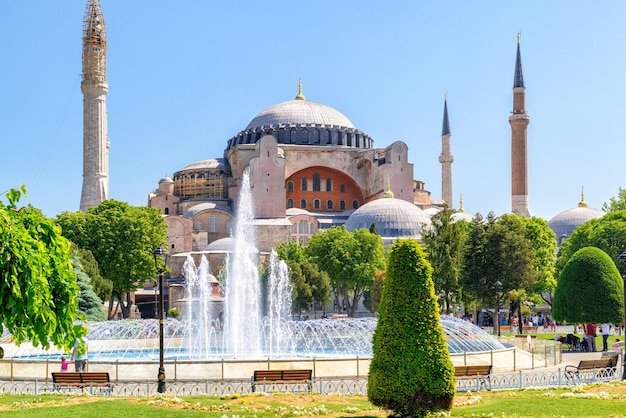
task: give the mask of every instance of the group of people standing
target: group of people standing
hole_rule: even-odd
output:
[[[590,323],[586,324],[581,324],[580,329],[582,333],[582,344],[587,347],[587,351],[593,352],[597,352],[596,345],[596,339],[598,332],[598,328],[595,323]],[[602,351],[608,351],[608,338],[610,334],[611,328],[611,324],[605,323],[600,326],[599,332],[602,336],[603,344]]]

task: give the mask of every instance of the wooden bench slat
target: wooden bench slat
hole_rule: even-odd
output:
[[[257,382],[261,382],[270,384],[277,383],[306,383],[308,390],[311,391],[312,387],[312,370],[255,370],[252,379],[252,391],[255,391]]]
[[[109,388],[111,387],[110,377],[108,372],[52,372],[53,383],[59,387],[75,387],[79,388],[94,385]]]

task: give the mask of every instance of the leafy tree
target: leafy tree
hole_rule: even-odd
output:
[[[286,260],[289,270],[290,278],[292,285],[292,312],[300,314],[304,311],[309,311],[313,299],[311,287],[307,282],[306,277],[301,268],[301,263],[291,260]]]
[[[97,296],[102,300],[109,300],[112,290],[112,282],[102,277],[99,270],[97,261],[95,259],[91,251],[80,248],[74,244],[72,250],[77,253],[83,272],[89,276],[91,285]]]
[[[612,259],[603,251],[594,247],[586,247],[577,251],[569,260],[563,269],[556,288],[552,307],[554,318],[559,321],[567,321],[573,323],[613,323],[620,322],[624,311],[623,298],[624,285],[620,274]]]
[[[626,249],[626,210],[611,212],[600,218],[590,220],[579,226],[573,231],[572,235],[565,240],[561,246],[557,262],[557,277],[560,277],[560,273],[571,257],[575,253],[580,249],[589,246],[597,247],[607,253],[612,260],[616,260],[620,253]],[[622,275],[626,274],[626,265],[620,264],[620,271]]]
[[[80,293],[78,303],[78,312],[84,315],[88,321],[104,321],[106,318],[103,308],[103,302],[94,291],[90,278],[83,270],[79,255],[76,251],[72,258],[72,262],[77,279],[77,282],[80,288]]]
[[[0,328],[8,330],[17,343],[29,341],[35,346],[50,347],[50,342],[69,351],[76,340],[84,335],[87,330],[81,325],[76,323],[80,289],[77,285],[71,262],[70,242],[63,237],[59,227],[51,220],[45,217],[41,211],[29,205],[18,209],[17,204],[26,191],[25,185],[18,190],[12,189],[5,193],[7,204],[0,200],[0,317],[2,321]]]
[[[618,191],[618,196],[610,198],[609,203],[605,202],[602,207],[602,210],[606,212],[613,212],[626,210],[626,189],[622,189],[621,186]]]
[[[545,252],[540,243],[555,240],[554,235],[545,230],[543,221],[536,219],[527,219],[515,214],[508,214],[496,219],[491,212],[485,222],[479,217],[475,218],[469,238],[461,283],[466,297],[478,301],[487,306],[495,306],[496,298],[494,284],[498,281],[502,283],[503,304],[507,301],[513,290],[519,295],[525,294],[529,297],[538,297],[538,292],[547,288],[548,284],[553,278],[550,268],[549,250]],[[516,310],[517,304],[524,302],[520,297],[512,298],[511,312]],[[551,243],[546,243],[550,249]],[[544,281],[540,284],[540,277]],[[518,291],[527,290],[523,293]]]
[[[376,273],[373,284],[370,290],[364,293],[364,299],[363,304],[371,313],[377,313],[380,302],[384,285],[385,271],[381,270]]]
[[[129,317],[131,305],[130,293],[138,288],[146,279],[156,275],[156,271],[152,251],[164,243],[167,232],[165,221],[158,210],[146,207],[133,207],[124,202],[112,200],[106,200],[96,207],[90,209],[86,212],[62,213],[56,219],[62,227],[63,235],[82,248],[91,251],[97,261],[102,277],[112,282],[113,290],[109,305],[109,317],[111,317],[115,297],[118,302],[125,300],[121,307],[124,319]]]
[[[368,397],[373,404],[392,411],[395,416],[424,417],[428,412],[443,409],[450,409],[456,390],[453,365],[449,355],[443,328],[440,322],[439,308],[431,276],[432,268],[418,242],[413,240],[402,239],[395,242],[392,246],[376,329],[373,336],[373,356],[370,366],[368,382]]]
[[[330,301],[330,281],[328,275],[324,272],[320,271],[317,266],[309,261],[302,247],[294,240],[277,245],[276,251],[279,257],[286,262],[289,268],[293,291],[293,302],[292,309],[298,313],[308,310],[311,304],[317,303],[321,306],[327,306]]]
[[[538,217],[518,217],[525,229],[525,238],[530,244],[533,254],[532,268],[535,273],[534,281],[527,290],[532,295],[538,295],[548,304],[552,303],[552,294],[556,286],[555,272],[556,266],[556,237],[554,233],[550,228],[546,220]]]
[[[306,253],[321,271],[327,272],[338,305],[343,306],[339,303],[338,296],[342,297],[347,309],[348,315],[353,316],[364,291],[372,286],[376,272],[384,267],[385,260],[383,243],[381,237],[364,228],[350,232],[346,230],[345,226],[339,226],[318,232],[312,236],[306,249]]]
[[[463,264],[466,243],[471,224],[463,220],[456,222],[452,219],[453,210],[446,208],[433,217],[433,228],[424,232],[424,244],[427,251],[429,261],[433,268],[433,279],[436,289],[444,292],[444,306],[446,313],[450,313],[452,302],[460,300],[460,289],[459,280]]]

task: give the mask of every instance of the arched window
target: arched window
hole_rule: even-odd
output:
[[[300,202],[300,207],[301,209],[305,209],[307,208],[307,204],[306,199],[301,199]]]
[[[287,208],[293,208],[294,206],[294,202],[292,198],[289,198],[287,201]]]
[[[343,200],[341,200],[340,203],[340,210],[345,210],[346,208],[346,202]]]
[[[167,215],[169,214],[169,208],[166,207],[164,210],[164,214]]]
[[[307,180],[306,178],[302,178],[301,181],[301,190],[303,191],[307,191]]]
[[[210,228],[209,232],[212,233],[218,233],[219,231],[219,217],[216,215],[211,215],[210,218]]]
[[[314,208],[316,209],[320,209],[320,201],[319,199],[315,199],[314,202]]]
[[[313,176],[313,191],[317,191],[319,192],[321,190],[320,177],[319,173],[314,173]]]
[[[225,224],[225,232],[228,236],[232,235],[232,230],[233,222],[231,221],[226,221]]]
[[[345,193],[345,184],[342,183],[340,186],[340,193]]]
[[[331,178],[327,178],[326,181],[326,190],[327,192],[331,192],[332,190],[332,180]]]
[[[353,200],[352,204],[352,208],[354,209],[358,209],[359,205],[359,204],[358,200]]]
[[[294,183],[292,181],[288,181],[290,182],[287,182],[287,192],[294,192]]]
[[[329,210],[333,210],[333,200],[328,200],[327,203],[327,209]]]

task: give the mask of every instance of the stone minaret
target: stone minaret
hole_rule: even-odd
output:
[[[511,148],[512,174],[512,213],[516,213],[523,216],[530,216],[528,200],[528,170],[527,153],[528,149],[527,140],[527,129],[530,119],[525,107],[525,89],[522,68],[520,48],[520,36],[518,33],[517,44],[517,51],[513,91],[513,111],[509,118],[509,122],[511,126],[512,137]]]
[[[451,135],[448,116],[447,103],[447,95],[444,94],[444,109],[442,133],[442,151],[439,157],[439,161],[442,165],[442,198],[446,203],[449,208],[453,208],[452,195],[452,176],[451,167],[454,157],[450,152],[450,141]]]
[[[109,197],[109,171],[108,156],[109,142],[107,136],[107,122],[106,95],[108,91],[108,85],[106,81],[106,54],[107,46],[105,25],[99,0],[88,0],[83,24],[82,79],[81,88],[83,95],[83,182],[80,207],[80,211],[85,211],[89,208],[97,206]]]

